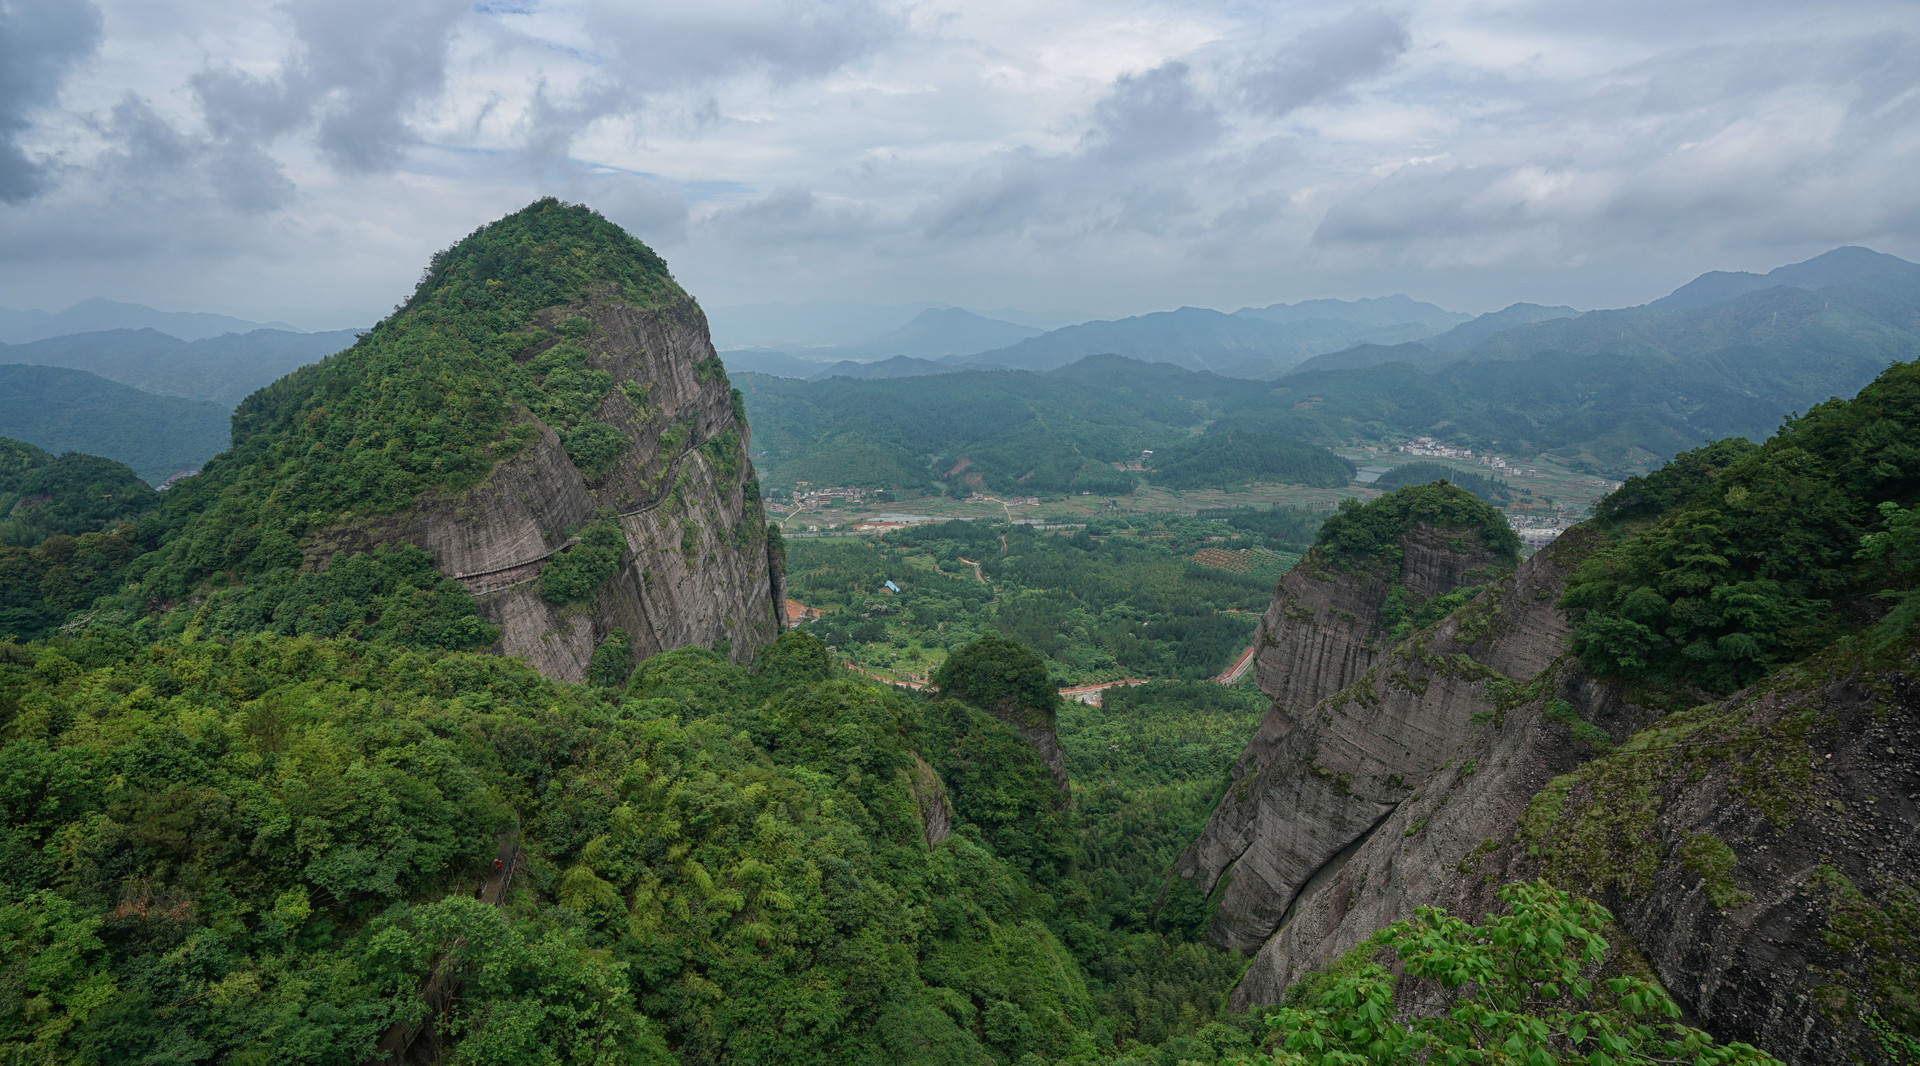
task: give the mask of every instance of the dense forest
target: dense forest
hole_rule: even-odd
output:
[[[1145,450],[1182,446],[1194,432],[1236,404],[1249,383],[1115,356],[1094,356],[1051,372],[982,371],[888,380],[830,379],[812,382],[750,374],[739,376],[764,482],[785,492],[795,482],[920,490],[933,487],[960,496],[977,489],[1016,494],[1129,493],[1139,477],[1113,465],[1137,463]],[[1237,466],[1213,476],[1206,462],[1192,463],[1181,477],[1194,484],[1240,485],[1245,479],[1326,481],[1345,462],[1321,449],[1292,441],[1272,443],[1258,456],[1236,456]]]
[[[558,683],[483,649],[496,638],[471,595],[418,548],[388,547],[303,570],[298,537],[343,515],[399,510],[424,491],[470,485],[517,446],[516,412],[536,411],[589,469],[601,441],[591,403],[611,387],[533,313],[599,290],[641,307],[679,292],[657,256],[590,212],[545,200],[436,256],[411,301],[353,348],[253,395],[236,413],[233,452],[157,499],[117,464],[12,445],[0,450],[0,489],[8,498],[0,649],[0,947],[0,1039],[17,1062],[362,1063],[398,1050],[461,1063],[963,1063],[984,1066],[1479,1062],[1772,1063],[1686,1026],[1671,998],[1639,969],[1598,970],[1614,928],[1604,908],[1542,882],[1510,885],[1480,925],[1425,907],[1254,1016],[1225,1009],[1244,961],[1202,941],[1213,902],[1165,874],[1232,781],[1227,771],[1266,712],[1257,690],[1207,683],[1250,638],[1278,567],[1309,548],[1357,567],[1392,555],[1410,522],[1479,526],[1500,555],[1519,547],[1499,514],[1461,490],[1415,484],[1326,519],[1285,509],[1099,522],[1072,532],[968,521],[916,527],[870,541],[795,538],[786,544],[789,590],[829,613],[735,663],[719,649],[683,646],[635,663],[610,639],[584,684]],[[1724,691],[1850,632],[1884,643],[1911,640],[1920,563],[1915,365],[1901,364],[1852,401],[1816,406],[1763,446],[1722,441],[1626,485],[1598,511],[1606,541],[1568,591],[1580,656],[1603,678]],[[540,577],[549,602],[572,604],[616,539],[600,517],[578,532],[584,552]],[[920,656],[938,694],[877,685],[841,665],[878,645]],[[1057,683],[1129,674],[1157,678],[1091,706],[1061,702]],[[1033,734],[1052,726],[1072,784],[1063,792]],[[1451,603],[1401,604],[1409,632]],[[1395,1007],[1417,999],[1450,1009],[1417,1018]]]
[[[25,548],[35,547],[51,536],[73,536],[136,520],[159,505],[160,496],[124,464],[89,454],[71,452],[56,456],[23,441],[0,438],[0,544]]]
[[[1731,439],[1690,451],[1647,477],[1632,479],[1598,508],[1597,522],[1619,540],[1582,567],[1564,598],[1576,620],[1575,647],[1595,672],[1629,679],[1692,684],[1724,694],[1822,646],[1893,604],[1895,619],[1910,623],[1919,605],[1910,591],[1920,564],[1920,421],[1920,362],[1896,364],[1849,401],[1834,400],[1789,420],[1762,446]]]
[[[1163,447],[1152,456],[1153,483],[1166,488],[1179,489],[1234,486],[1262,482],[1278,482],[1336,489],[1349,483],[1357,470],[1351,461],[1294,437],[1265,431],[1225,429]]]
[[[1383,474],[1372,483],[1372,487],[1388,492],[1404,487],[1444,480],[1494,505],[1510,504],[1514,497],[1513,491],[1497,478],[1483,473],[1464,471],[1442,463],[1421,461],[1397,466]]]
[[[0,422],[9,437],[32,441],[37,446],[56,453],[71,451],[102,456],[125,464],[155,486],[174,473],[198,468],[228,447],[230,409],[224,405],[148,393],[78,370],[47,366],[0,364]]]

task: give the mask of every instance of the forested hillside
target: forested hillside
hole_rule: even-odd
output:
[[[54,453],[73,451],[106,457],[132,467],[139,476],[155,486],[178,471],[198,469],[228,447],[230,410],[227,406],[147,393],[82,371],[46,366],[0,364],[0,436],[23,440]]]
[[[353,347],[242,402],[230,452],[158,499],[111,462],[11,445],[0,456],[0,491],[9,502],[0,642],[0,1041],[18,1062],[778,1063],[1196,1066],[1512,1061],[1772,1063],[1692,1028],[1644,968],[1613,963],[1611,914],[1531,875],[1470,916],[1423,909],[1299,985],[1277,1012],[1234,1010],[1245,960],[1206,941],[1227,894],[1167,874],[1217,803],[1247,798],[1236,753],[1287,723],[1259,692],[1208,681],[1274,623],[1273,577],[1311,544],[1317,561],[1293,583],[1378,582],[1380,645],[1465,624],[1442,616],[1512,568],[1518,541],[1498,513],[1458,488],[1413,485],[1323,523],[1291,509],[1103,520],[1071,532],[968,521],[913,527],[870,542],[781,538],[764,526],[743,422],[695,307],[653,252],[590,211],[548,200],[483,228],[434,258],[411,300]],[[1912,622],[1911,373],[1897,371],[1859,403],[1818,407],[1765,447],[1722,443],[1622,489],[1599,520],[1609,545],[1569,595],[1595,676],[1656,684],[1698,662],[1721,689],[1823,641],[1822,605],[1902,593],[1879,627]],[[1243,423],[1247,383],[1098,358],[1052,374],[957,375],[967,407],[944,414],[888,381],[838,384],[771,422],[790,441],[860,437],[906,470],[960,487],[1076,484],[1155,443],[1163,473],[1210,466],[1241,476],[1350,477],[1348,462]],[[502,511],[568,492],[573,522],[519,527],[499,570],[446,572]],[[522,656],[580,644],[579,684],[484,650],[532,616],[544,627]],[[827,615],[773,639],[765,596],[783,584]],[[917,662],[942,691],[891,689],[861,676],[884,645],[889,670]],[[1091,706],[1061,701],[1056,681],[1154,677]],[[1373,784],[1317,767],[1297,778],[1361,808]],[[1354,714],[1426,688],[1396,681],[1349,691]],[[602,617],[614,600],[674,647],[646,646]],[[1701,565],[1725,568],[1737,598],[1698,595]],[[1471,688],[1487,677],[1438,654],[1423,665]],[[399,535],[443,510],[454,517],[419,543]],[[1454,1007],[1446,1016],[1394,1008],[1396,994]],[[922,423],[948,436],[938,449],[911,450]],[[501,470],[521,471],[492,497],[474,494]]]
[[[1028,494],[1084,491],[1107,494],[1130,492],[1137,476],[1116,469],[1113,463],[1138,461],[1141,451],[1179,439],[1229,402],[1245,385],[1223,378],[1111,358],[1093,359],[1047,374],[1001,371],[886,380],[830,379],[813,383],[746,374],[738,380],[762,457],[755,456],[768,485],[788,489],[794,482],[922,489],[939,484],[960,495],[977,487],[997,492]]]
[[[22,441],[0,438],[0,544],[29,549],[54,536],[74,536],[136,520],[159,505],[160,497],[125,465],[93,455],[70,453],[56,456]]]

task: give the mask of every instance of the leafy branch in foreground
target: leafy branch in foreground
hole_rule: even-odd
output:
[[[1353,964],[1297,986],[1290,998],[1303,1001],[1319,991],[1317,1007],[1287,1007],[1267,1017],[1279,1043],[1271,1060],[1278,1066],[1387,1066],[1412,1063],[1625,1066],[1684,1062],[1697,1066],[1777,1066],[1777,1059],[1744,1043],[1720,1045],[1707,1033],[1676,1023],[1681,1010],[1656,982],[1633,974],[1594,979],[1609,946],[1601,933],[1613,920],[1606,908],[1539,882],[1508,885],[1499,894],[1509,910],[1477,927],[1436,907],[1417,907],[1415,918],[1384,928],[1348,958]],[[1372,959],[1384,949],[1395,951],[1420,1000],[1445,1004],[1444,1013],[1403,1023],[1394,1016],[1400,979]]]

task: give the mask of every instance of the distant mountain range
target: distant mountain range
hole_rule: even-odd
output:
[[[1832,289],[1854,311],[1871,319],[1920,295],[1920,265],[1862,248],[1846,247],[1763,274],[1718,272],[1704,274],[1664,297],[1637,307],[1586,312],[1521,303],[1479,318],[1439,336],[1397,345],[1371,344],[1314,357],[1272,379],[1313,371],[1358,369],[1400,362],[1431,371],[1457,362],[1524,359],[1540,353],[1674,357],[1694,357],[1753,348],[1782,351],[1797,347],[1807,353],[1834,350],[1832,338],[1817,338],[1823,329],[1849,330],[1836,319],[1821,320],[1833,301],[1809,298],[1805,293]],[[1850,348],[1863,336],[1838,345]],[[1861,327],[1874,333],[1883,327]]]
[[[842,299],[815,299],[798,302],[716,306],[706,308],[713,343],[723,351],[754,350],[798,351],[863,344],[887,332],[899,328],[923,311],[949,306],[928,303],[878,304]],[[973,314],[1042,331],[1090,320],[1092,315],[1067,311],[1031,311],[1014,308],[974,308]]]
[[[1709,272],[1645,306],[1588,312],[1521,303],[1477,318],[1399,296],[1350,301],[1315,300],[1222,312],[1193,307],[1047,330],[955,308],[929,308],[860,344],[803,351],[737,350],[722,354],[731,372],[788,378],[898,380],[958,372],[1048,371],[1099,364],[1116,373],[1123,361],[1086,364],[1088,356],[1121,356],[1208,394],[1221,423],[1323,440],[1427,433],[1507,449],[1559,449],[1598,473],[1636,471],[1712,435],[1766,436],[1782,415],[1834,395],[1849,395],[1890,361],[1920,357],[1920,265],[1862,248],[1843,248],[1765,273]],[[285,373],[353,344],[354,332],[312,333],[264,329],[183,340],[146,325],[0,345],[0,362],[75,369],[155,394],[230,406]],[[0,382],[0,433],[54,448],[81,445],[34,436],[16,420],[58,417],[49,404],[100,413],[74,378],[22,401],[18,373]],[[873,420],[869,399],[898,410],[908,392],[886,391],[833,415],[833,433],[793,432],[779,464],[806,468],[821,447],[875,443],[856,423]],[[912,420],[890,432],[883,449],[894,483],[928,478],[918,458],[969,442],[965,425],[921,449]],[[217,315],[178,315],[91,300],[61,313],[63,324],[133,310],[164,317],[172,326],[252,325]],[[1125,413],[1098,415],[1100,444],[1088,451],[1110,461],[1147,438],[1117,431]],[[1066,460],[1045,481],[1065,487],[1089,476]],[[153,472],[157,466],[104,446],[85,448]],[[185,422],[149,419],[156,446]],[[1217,381],[1249,377],[1270,383],[1252,392],[1242,383],[1215,394]],[[997,386],[980,393],[984,409],[1005,401]],[[762,387],[782,407],[802,395]],[[757,414],[755,428],[770,445],[778,434]],[[1192,432],[1156,415],[1159,434]],[[1205,385],[1183,380],[1192,371],[1208,372]],[[1010,469],[1020,461],[1010,452],[997,465]]]
[[[152,329],[182,340],[198,340],[230,333],[245,333],[266,328],[294,333],[305,332],[284,322],[254,322],[219,314],[196,312],[165,312],[143,305],[96,298],[83,301],[59,312],[0,309],[0,343],[20,343],[73,334],[125,329],[129,330]]]
[[[889,378],[985,369],[1051,370],[1095,354],[1112,354],[1244,378],[1278,373],[1312,356],[1368,342],[1390,344],[1425,338],[1469,322],[1474,317],[1396,295],[1351,301],[1324,299],[1226,312],[1190,307],[1114,320],[1091,321],[1045,331],[956,309],[927,310],[903,327],[861,344],[794,352],[769,350],[729,351],[722,358],[734,369],[791,377]]]
[[[356,331],[305,333],[263,328],[187,341],[150,328],[118,329],[54,337],[23,344],[0,344],[0,362],[74,368],[156,394],[216,402],[231,407],[254,391],[296,369],[354,344]]]
[[[1557,454],[1579,468],[1616,478],[1643,472],[1676,453],[1725,436],[1765,439],[1787,415],[1836,396],[1850,396],[1892,362],[1920,358],[1920,266],[1862,249],[1843,249],[1781,270],[1682,286],[1680,299],[1581,314],[1570,308],[1519,304],[1446,327],[1447,319],[1376,324],[1417,309],[1392,301],[1223,314],[1193,309],[1062,329],[978,356],[932,360],[904,357],[832,368],[830,381],[741,377],[768,485],[797,482],[909,487],[950,480],[960,460],[998,491],[1125,491],[1109,463],[1222,433],[1329,444],[1430,435],[1480,450],[1516,455]],[[1192,368],[1204,358],[1257,359],[1274,357],[1276,338],[1247,328],[1326,327],[1328,310],[1376,317],[1343,325],[1356,330],[1428,329],[1420,341],[1366,344],[1314,356],[1261,382]],[[996,370],[985,364],[1043,363],[1077,347],[1140,345],[1124,357],[1091,354],[1060,368]],[[931,383],[920,375],[972,369],[980,371]],[[1701,304],[1700,293],[1738,289],[1732,298]]]
[[[1703,274],[1667,296],[1651,302],[1648,307],[1663,309],[1700,307],[1733,299],[1746,293],[1781,286],[1811,290],[1842,284],[1897,290],[1920,284],[1920,266],[1890,255],[1855,246],[1845,246],[1800,263],[1780,267],[1764,275],[1742,272],[1713,271]]]

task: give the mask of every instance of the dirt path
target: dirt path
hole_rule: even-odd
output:
[[[1092,685],[1060,690],[1059,694],[1062,698],[1075,700],[1095,706],[1101,706],[1101,692],[1109,687],[1130,686],[1147,683],[1151,679],[1137,678],[1127,678],[1121,680]],[[1249,670],[1259,646],[1257,639],[1236,660],[1228,669],[1210,680],[1215,683],[1229,685],[1237,683]]]
[[[926,687],[926,683],[891,678],[875,673],[857,665],[850,660],[843,660],[844,665],[855,672],[871,679],[887,685],[905,687],[910,689],[919,690]]]
[[[956,560],[971,566],[974,569],[978,582],[984,585],[988,584],[982,573],[980,563],[961,557],[956,556]]]

